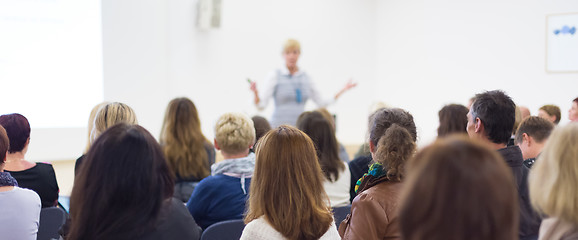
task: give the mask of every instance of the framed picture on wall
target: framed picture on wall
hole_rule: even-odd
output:
[[[555,73],[574,72],[578,72],[578,13],[567,13],[563,14],[554,14],[546,16],[546,71]]]

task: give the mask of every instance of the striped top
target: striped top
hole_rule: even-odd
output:
[[[287,124],[295,126],[298,116],[304,111],[307,100],[311,99],[320,107],[324,107],[334,102],[334,99],[328,100],[323,99],[306,73],[302,71],[297,71],[292,76],[286,66],[273,72],[267,79],[265,88],[260,97],[260,101],[258,107],[261,110],[266,107],[271,98],[274,100],[274,111],[270,121],[273,128],[283,124]]]

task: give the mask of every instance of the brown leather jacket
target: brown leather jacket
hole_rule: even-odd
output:
[[[352,203],[351,212],[339,226],[339,234],[344,239],[361,239],[365,240],[380,239],[400,239],[398,216],[397,209],[398,211],[399,198],[403,183],[399,182],[384,181],[380,181],[359,194],[355,198]]]

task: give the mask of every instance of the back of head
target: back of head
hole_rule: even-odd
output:
[[[0,170],[1,172],[3,168],[2,165],[5,162],[7,153],[8,150],[10,145],[6,130],[0,125]]]
[[[545,112],[549,115],[551,116],[555,116],[556,118],[554,122],[556,124],[558,124],[560,122],[561,118],[561,111],[559,107],[555,105],[545,105],[539,108],[541,109],[538,110],[541,110]]]
[[[549,121],[543,118],[535,116],[530,116],[522,121],[519,126],[516,132],[515,137],[515,143],[518,144],[522,143],[523,139],[523,135],[524,133],[533,138],[536,142],[541,143],[545,141],[548,137],[553,129],[554,129],[555,125]]]
[[[413,117],[410,113],[402,109],[396,108],[385,108],[377,111],[374,115],[370,125],[370,143],[376,147],[374,154],[374,161],[381,163],[387,171],[387,179],[394,181],[400,181],[403,177],[404,173],[405,163],[413,154],[415,150],[417,137],[417,132]]]
[[[94,126],[93,130],[91,134],[91,138],[93,142],[97,137],[107,129],[117,124],[121,123],[134,124],[138,124],[136,116],[132,108],[125,104],[117,102],[112,102],[104,105],[100,108],[96,114],[94,121]]]
[[[467,124],[467,114],[469,110],[465,106],[458,104],[450,104],[445,106],[438,112],[439,120],[440,124],[438,128],[438,137],[442,137],[454,133],[462,133],[467,134],[466,130]]]
[[[172,196],[174,183],[159,145],[149,132],[140,126],[121,123],[106,130],[93,144],[76,178],[72,192],[70,213],[72,219],[69,239],[135,239],[152,229],[159,215],[161,207],[164,201]]]
[[[255,142],[256,142],[266,133],[271,129],[270,123],[264,118],[260,116],[254,116],[251,118],[253,122],[256,134],[256,138]]]
[[[311,138],[316,147],[318,158],[326,179],[332,182],[337,180],[339,177],[339,172],[345,169],[345,164],[340,160],[338,150],[338,144],[333,127],[320,112],[315,111],[313,112],[305,112],[300,115],[297,121],[297,127]]]
[[[222,151],[229,154],[238,154],[249,150],[249,148],[255,143],[255,131],[252,120],[244,114],[238,113],[226,113],[219,118],[215,126],[215,140]]]
[[[94,128],[94,124],[96,116],[96,115],[101,107],[109,103],[107,102],[101,102],[93,107],[90,113],[87,127],[88,131],[88,138],[87,145],[85,148],[85,153],[88,152],[89,149],[91,144],[91,134]]]
[[[3,126],[7,133],[10,142],[9,153],[13,153],[20,152],[24,149],[28,140],[30,136],[30,125],[26,117],[22,115],[17,113],[0,115],[0,125]]]
[[[533,206],[538,210],[549,216],[558,218],[578,226],[578,188],[576,188],[576,181],[578,177],[578,137],[578,123],[569,123],[568,125],[554,129],[548,140],[541,154],[530,172],[529,181],[530,198]]]
[[[246,223],[258,218],[264,216],[271,225],[285,237],[289,239],[319,239],[329,228],[333,219],[328,204],[328,199],[324,191],[322,181],[322,173],[318,163],[313,143],[307,135],[294,127],[283,125],[268,132],[258,144],[256,152],[256,165],[250,188],[249,209],[245,219]]]
[[[470,111],[474,120],[478,117],[482,122],[486,133],[486,137],[492,142],[498,144],[507,144],[511,136],[515,121],[516,106],[510,97],[500,90],[494,90],[481,93],[476,95]]]
[[[516,189],[514,185],[512,174],[500,156],[494,151],[463,136],[452,136],[447,138],[438,139],[435,143],[418,152],[408,166],[408,177],[400,211],[400,226],[402,237],[408,240],[428,239],[439,240],[457,240],[466,239],[479,240],[492,239],[503,240],[518,239],[518,210]]]
[[[200,121],[196,107],[190,99],[184,97],[171,100],[167,107],[160,135],[160,141],[171,171],[180,178],[203,178],[209,175],[209,157],[205,149],[205,145],[211,145],[202,132]]]

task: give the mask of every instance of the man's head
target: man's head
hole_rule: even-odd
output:
[[[541,152],[544,145],[551,132],[554,128],[554,124],[547,120],[543,118],[535,116],[532,116],[523,120],[518,129],[515,136],[515,144],[521,148],[524,159],[535,158]]]
[[[470,137],[475,138],[483,139],[495,144],[505,145],[510,139],[515,120],[515,111],[516,107],[512,99],[502,91],[497,90],[477,94],[468,114],[468,123],[466,129]]]

